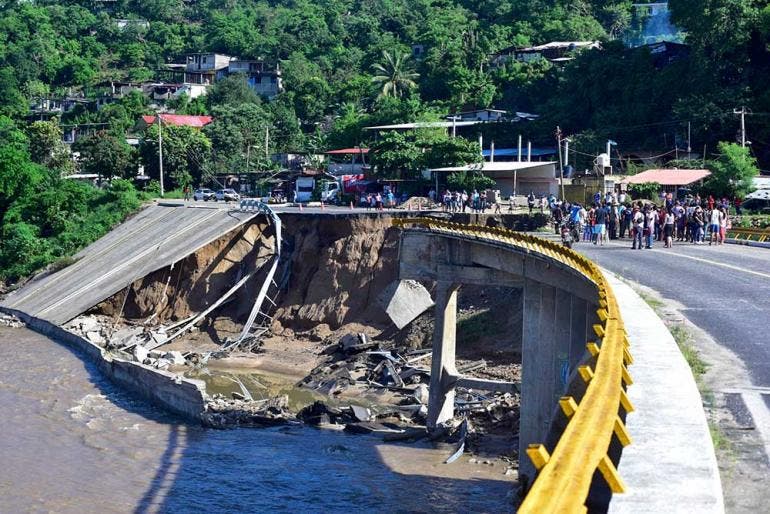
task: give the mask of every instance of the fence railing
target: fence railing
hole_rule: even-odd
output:
[[[583,398],[561,397],[559,404],[568,421],[551,455],[543,444],[531,444],[526,452],[538,471],[537,477],[519,509],[519,513],[586,512],[585,502],[597,468],[613,493],[625,492],[625,486],[608,454],[614,436],[622,446],[630,445],[631,440],[619,413],[632,411],[633,407],[624,389],[633,382],[627,368],[633,361],[629,349],[629,343],[617,301],[603,273],[594,263],[583,256],[559,244],[538,237],[501,228],[455,224],[431,218],[394,219],[393,224],[405,228],[412,226],[422,227],[430,232],[500,245],[569,267],[595,285],[597,292],[597,315],[599,322],[592,326],[597,340],[587,342],[587,351],[596,359],[595,370],[586,364],[578,369],[579,376],[587,385]]]
[[[766,242],[770,237],[770,229],[744,228],[733,228],[727,231],[727,237],[733,239],[741,241]]]

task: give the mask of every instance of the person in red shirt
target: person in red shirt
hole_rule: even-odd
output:
[[[713,210],[715,202],[715,200],[712,195],[709,195],[707,200],[708,208],[709,211]]]

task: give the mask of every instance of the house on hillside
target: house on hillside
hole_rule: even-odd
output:
[[[123,30],[128,28],[143,29],[149,29],[150,24],[147,20],[143,19],[115,19],[113,22],[117,28]]]
[[[157,115],[145,115],[140,118],[135,128],[138,131],[143,131],[150,126],[157,123],[159,115],[163,124],[167,125],[182,126],[188,126],[194,128],[199,129],[213,121],[212,116],[204,116],[182,115],[161,113]]]
[[[557,41],[535,46],[525,47],[512,46],[504,49],[491,56],[490,63],[493,67],[499,67],[512,60],[527,63],[542,59],[555,63],[567,62],[573,59],[576,54],[586,50],[601,49],[601,44],[597,41],[583,41],[561,42]]]
[[[160,72],[172,83],[199,85],[210,85],[223,78],[233,74],[243,74],[251,88],[257,93],[268,98],[272,98],[284,90],[279,66],[272,67],[260,60],[242,60],[222,54],[212,53],[196,53],[186,55],[186,60],[184,64],[175,63],[166,65]]]
[[[268,98],[272,98],[283,91],[283,87],[281,75],[281,71],[279,66],[271,67],[261,60],[242,60],[232,59],[227,68],[228,74],[234,74],[239,73],[244,74],[250,87],[258,94]]]
[[[461,112],[450,115],[446,118],[450,120],[455,119],[461,121],[480,121],[489,122],[502,121],[507,116],[507,111],[495,109],[477,109],[477,110]]]
[[[650,53],[654,65],[658,70],[674,63],[688,58],[690,54],[690,49],[689,45],[668,41],[662,41],[637,47],[637,49],[646,49]]]

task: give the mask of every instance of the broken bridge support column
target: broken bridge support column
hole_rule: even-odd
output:
[[[433,429],[439,424],[452,418],[454,414],[455,384],[458,375],[455,364],[456,330],[457,300],[459,285],[451,282],[439,281],[436,288],[435,307],[435,324],[433,338],[431,376],[427,424],[429,429]]]

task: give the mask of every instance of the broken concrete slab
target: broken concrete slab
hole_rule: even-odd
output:
[[[86,334],[86,338],[91,342],[98,345],[104,345],[105,339],[100,332],[96,331],[87,331]]]
[[[135,345],[133,354],[137,362],[143,363],[148,358],[149,354],[148,350],[144,347],[140,345]]]
[[[177,351],[169,351],[164,354],[162,358],[169,360],[172,365],[184,365],[186,362],[181,352]]]
[[[418,282],[411,280],[403,280],[401,281],[395,281],[385,288],[378,297],[378,302],[383,308],[399,331],[428,309],[433,307],[434,303],[427,289]]]

